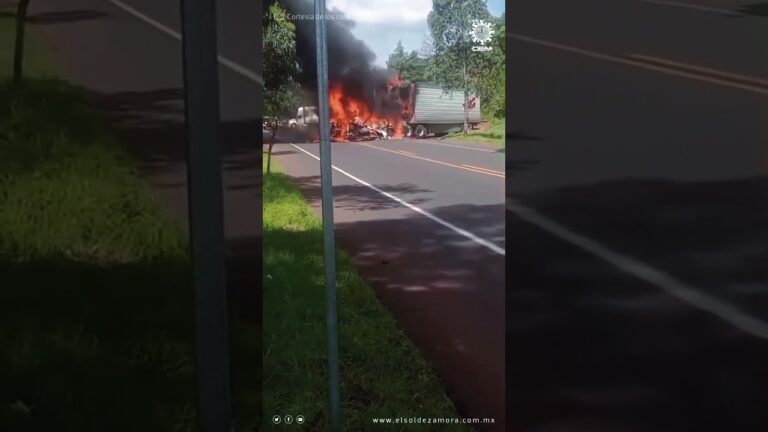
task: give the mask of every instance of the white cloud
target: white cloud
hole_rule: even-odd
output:
[[[408,24],[420,22],[426,23],[426,18],[432,7],[432,0],[329,0],[327,6],[329,10],[336,8],[344,12],[344,14],[357,23],[358,26],[369,24]]]
[[[423,23],[393,25],[372,25],[356,26],[352,31],[357,38],[365,42],[368,47],[376,54],[376,58],[375,65],[384,66],[387,59],[395,48],[399,40],[407,52],[420,49],[425,35],[428,31],[426,22]]]
[[[376,55],[376,64],[382,67],[400,39],[406,51],[419,50],[425,34],[428,32],[427,17],[432,7],[432,0],[328,0],[328,10],[338,9],[347,17],[355,22],[352,32],[356,37],[364,42]]]
[[[425,35],[428,34],[427,17],[432,7],[432,0],[327,0],[327,7],[329,11],[336,9],[342,13],[344,17],[351,19],[355,24],[352,30],[353,35],[364,42],[376,55],[376,64],[382,67],[400,39],[407,52],[420,49]],[[500,14],[504,9],[504,0],[488,0],[488,6],[492,13]]]

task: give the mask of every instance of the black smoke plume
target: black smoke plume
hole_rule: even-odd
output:
[[[364,42],[356,38],[351,31],[355,24],[352,20],[327,19],[326,24],[328,59],[328,76],[330,85],[338,85],[342,87],[344,94],[363,101],[375,112],[381,114],[390,114],[401,109],[399,105],[393,104],[391,99],[387,98],[385,89],[394,72],[374,65],[375,55]],[[316,101],[317,77],[316,58],[315,19],[306,18],[315,15],[313,2],[305,0],[278,0],[286,11],[295,18],[291,20],[296,26],[296,48],[298,61],[302,71],[298,79],[300,86],[311,95],[312,99]],[[332,8],[326,13],[335,17],[345,16],[344,12]],[[296,15],[304,19],[295,19]]]

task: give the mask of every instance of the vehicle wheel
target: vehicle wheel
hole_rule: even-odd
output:
[[[417,125],[415,129],[415,134],[416,138],[422,139],[427,137],[428,133],[428,132],[427,128],[423,125]]]

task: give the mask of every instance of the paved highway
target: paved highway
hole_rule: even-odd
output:
[[[722,0],[679,2],[628,0],[517,0],[508,5],[509,100],[510,140],[507,144],[508,375],[511,431],[675,431],[722,430],[759,431],[768,428],[768,331],[768,228],[768,166],[765,117],[768,76],[764,16],[734,13],[741,3]]]
[[[768,425],[768,358],[767,263],[766,97],[768,93],[764,6],[745,7],[736,1],[710,0],[693,3],[657,0],[519,0],[509,4],[509,132],[505,167],[498,152],[447,146],[437,140],[333,144],[339,239],[409,334],[436,365],[456,403],[467,416],[501,416],[505,359],[512,430],[569,431],[765,430]],[[183,215],[185,181],[180,149],[178,2],[74,0],[65,4],[43,0],[32,7],[54,15],[38,25],[56,49],[65,77],[86,87],[97,103],[106,103],[126,134],[142,147],[143,166]],[[252,72],[259,61],[250,2],[230,0],[219,3],[222,99],[227,150],[225,175],[229,237],[245,242],[259,235],[249,222],[261,210],[250,205],[260,186],[251,170],[259,162],[248,141],[258,130],[250,121],[257,116],[258,87]],[[277,157],[315,205],[318,197],[317,145],[280,144]],[[507,297],[507,356],[503,350],[503,298]],[[507,258],[506,287],[501,262]]]
[[[340,243],[352,256],[363,276],[369,281],[409,336],[435,366],[457,406],[467,417],[496,418],[495,430],[503,430],[505,409],[504,400],[504,250],[505,244],[504,207],[504,153],[495,148],[451,143],[441,140],[403,140],[333,143],[332,148],[336,233]],[[276,144],[275,153],[285,172],[294,178],[319,214],[320,192],[318,144]]]
[[[469,417],[494,417],[496,430],[504,429],[504,154],[494,149],[455,145],[440,141],[391,140],[360,144],[336,143],[334,149],[337,236],[408,334],[435,365],[462,414]],[[31,12],[47,18],[36,30],[54,50],[54,58],[64,78],[82,87],[95,104],[103,108],[140,162],[140,168],[181,220],[186,221],[186,177],[184,159],[181,58],[178,2],[141,0],[74,0],[70,2],[39,1]],[[259,269],[253,252],[258,249],[260,227],[252,222],[260,220],[257,133],[262,133],[254,121],[258,116],[259,80],[257,69],[260,48],[254,20],[261,20],[252,1],[221,0],[218,7],[222,119],[224,138],[225,227],[232,250],[242,269],[237,278],[243,291],[261,277],[258,270],[248,279],[245,269]],[[287,173],[293,176],[313,203],[317,203],[319,166],[316,145],[280,145],[275,150]]]

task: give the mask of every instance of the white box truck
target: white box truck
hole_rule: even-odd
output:
[[[464,92],[460,90],[447,90],[436,84],[419,82],[410,84],[401,89],[401,99],[407,100],[404,118],[406,125],[406,135],[418,138],[425,138],[432,134],[446,133],[452,130],[461,130],[465,121],[464,102]],[[480,101],[476,95],[470,94],[468,100],[468,120],[470,127],[475,127],[481,122]]]
[[[288,124],[289,128],[293,131],[294,138],[301,138],[307,142],[317,138],[319,131],[319,117],[317,111],[317,107],[313,106],[303,106],[297,108],[297,113],[295,118],[289,119]]]

